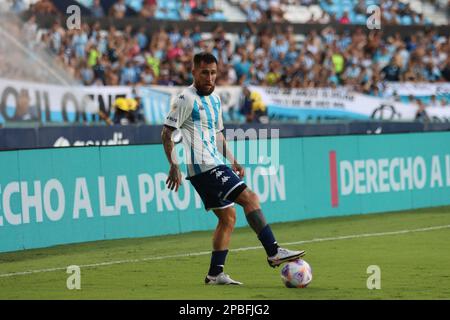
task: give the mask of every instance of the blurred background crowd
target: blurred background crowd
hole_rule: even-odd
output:
[[[247,86],[253,85],[288,88],[335,88],[347,86],[358,92],[379,97],[385,96],[385,82],[425,82],[434,83],[450,81],[450,36],[441,34],[431,25],[448,25],[450,0],[417,1],[383,0],[258,0],[166,0],[80,0],[76,2],[83,8],[82,13],[92,18],[111,17],[114,21],[134,17],[158,21],[154,19],[193,21],[192,27],[179,29],[176,25],[169,27],[154,25],[151,34],[145,25],[124,24],[122,28],[113,23],[104,29],[95,19],[82,23],[80,29],[69,30],[56,19],[49,28],[38,28],[37,19],[39,15],[62,15],[60,6],[67,5],[66,1],[34,0],[5,0],[2,5],[4,10],[28,16],[22,27],[29,49],[49,52],[55,59],[55,63],[68,72],[77,82],[87,86],[147,85],[184,86],[192,83],[191,68],[193,55],[201,51],[212,52],[219,60],[217,84]],[[400,32],[387,34],[382,30],[366,30],[366,21],[373,13],[380,16],[381,25],[423,25],[418,32],[404,36]],[[26,72],[0,55],[0,67],[2,75],[15,79],[21,79],[21,72]],[[267,25],[266,22],[315,23],[323,26],[303,32],[295,31],[292,23]],[[246,21],[245,27],[236,32],[227,32],[222,23]],[[217,21],[215,29],[206,33],[195,21]],[[360,26],[352,29],[335,29],[330,23]],[[439,96],[434,103],[444,105],[449,103]],[[377,6],[379,11],[367,10],[373,5]]]
[[[161,28],[151,36],[144,27],[135,30],[130,24],[120,31],[114,26],[102,31],[99,23],[83,24],[80,30],[68,30],[56,22],[49,30],[38,30],[34,14],[23,26],[30,40],[37,45],[44,46],[84,85],[133,85],[137,84],[184,85],[191,83],[190,68],[193,55],[202,50],[212,52],[219,60],[218,84],[223,85],[239,85],[246,84],[302,88],[353,85],[357,91],[380,96],[382,80],[395,81],[450,81],[450,37],[440,36],[432,29],[407,37],[402,37],[398,34],[384,37],[383,32],[375,31],[367,33],[361,28],[354,31],[337,32],[331,27],[301,35],[295,34],[291,25],[286,28],[267,28],[259,30],[251,24],[244,30],[235,34],[228,33],[219,25],[213,32],[203,33],[198,25],[192,29]],[[240,6],[250,17],[255,15],[261,17],[254,22],[260,22],[278,15],[283,16],[281,4],[288,1],[243,1]],[[209,12],[217,12],[212,1],[152,1],[132,1],[141,4],[137,12],[141,13],[151,6],[153,11],[163,10],[159,3],[176,3],[182,6],[186,4],[191,8],[211,8]],[[384,16],[390,12],[397,12],[400,17],[412,11],[409,5],[399,1],[382,1]],[[107,12],[116,18],[120,18],[133,7],[124,0],[118,0]],[[50,1],[41,0],[33,4],[30,10],[36,13],[42,12],[51,13],[57,10]],[[323,1],[324,12],[337,11],[331,1]],[[18,10],[25,7],[18,5],[24,0],[16,0],[10,10]],[[322,2],[304,0],[295,2],[305,5]],[[357,5],[365,1],[358,1],[351,16],[360,14]],[[94,8],[101,3],[97,0],[88,7],[95,13]],[[197,15],[199,10],[191,10],[190,15]],[[343,18],[348,11],[341,8]],[[122,15],[118,15],[119,7],[123,8]]]
[[[449,15],[448,0],[431,0],[427,1],[411,0],[275,0],[136,0],[79,0],[78,2],[87,9],[87,13],[96,18],[109,17],[116,19],[122,19],[126,17],[140,17],[152,19],[173,20],[191,20],[230,21],[246,21],[254,23],[269,22],[282,22],[303,23],[314,22],[319,23],[366,24],[367,8],[373,5],[378,5],[381,9],[382,24],[417,25],[446,24],[445,17]],[[9,5],[14,12],[19,13],[30,9],[35,13],[55,14],[59,10],[51,0],[6,0],[5,6]]]

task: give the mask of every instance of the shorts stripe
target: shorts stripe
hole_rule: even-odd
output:
[[[224,209],[229,207],[234,206],[235,203],[233,203],[235,202],[231,203],[222,207],[210,208],[205,209],[208,211],[209,210],[220,209]]]
[[[234,186],[227,192],[223,199],[226,200],[228,196],[229,196],[231,192],[239,186],[245,182],[243,181],[240,182]]]

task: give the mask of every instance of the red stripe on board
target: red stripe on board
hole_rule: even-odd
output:
[[[331,203],[332,207],[338,207],[339,202],[338,193],[337,169],[336,155],[336,151],[330,151],[329,154],[330,174],[331,197]]]

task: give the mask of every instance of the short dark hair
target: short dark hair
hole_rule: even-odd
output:
[[[196,54],[193,59],[194,67],[197,67],[203,62],[207,64],[215,63],[217,66],[218,62],[216,58],[213,54],[205,52],[203,52]]]

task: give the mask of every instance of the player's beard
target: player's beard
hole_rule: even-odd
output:
[[[213,93],[215,89],[215,85],[213,85],[209,90],[205,90],[202,88],[203,89],[197,88],[195,89],[197,89],[197,93],[201,96],[208,96]]]

